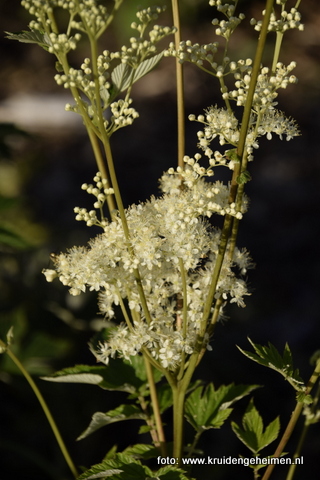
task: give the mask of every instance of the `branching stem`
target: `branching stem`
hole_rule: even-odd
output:
[[[19,360],[11,350],[10,348],[5,345],[3,341],[0,340],[0,346],[6,349],[4,350],[10,358],[21,372],[26,379],[37,398],[48,421],[58,444],[65,460],[71,471],[75,479],[79,476],[76,468],[72,460],[58,428],[52,415],[50,410],[39,389],[30,375]]]

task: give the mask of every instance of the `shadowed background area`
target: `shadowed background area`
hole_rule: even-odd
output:
[[[86,345],[102,323],[97,311],[95,292],[72,298],[60,283],[47,284],[40,270],[50,267],[50,253],[63,251],[74,245],[83,245],[97,232],[74,220],[73,208],[78,205],[91,209],[91,198],[80,189],[82,182],[92,182],[96,167],[80,118],[64,110],[64,104],[71,100],[66,91],[55,84],[54,58],[39,47],[10,41],[1,33],[0,108],[0,333],[1,339],[13,323],[15,334],[15,352],[35,378],[75,364],[96,362]],[[301,376],[307,381],[312,371],[308,358],[320,347],[318,295],[319,285],[319,178],[320,12],[317,0],[303,0],[301,7],[305,32],[291,31],[285,37],[281,61],[286,64],[293,60],[297,61],[296,75],[300,82],[280,92],[278,107],[297,120],[302,135],[289,142],[278,140],[262,140],[250,169],[253,180],[248,185],[250,208],[241,225],[238,244],[251,252],[256,268],[248,273],[252,294],[247,300],[246,309],[232,308],[226,312],[229,319],[219,325],[212,340],[213,352],[208,352],[196,375],[218,386],[232,382],[264,385],[255,394],[255,404],[267,424],[279,414],[282,427],[286,425],[294,406],[294,393],[280,376],[251,362],[240,354],[235,345],[248,349],[247,335],[260,345],[271,341],[280,351],[288,341]],[[111,140],[125,206],[142,201],[158,192],[158,179],[164,170],[176,164],[175,76],[173,59],[164,59],[158,67],[136,85],[133,91],[134,105],[141,117],[131,127],[118,131]],[[27,480],[63,480],[71,477],[33,393],[7,357],[0,356],[0,426],[1,478],[23,478]],[[136,435],[140,424],[136,421],[107,426],[79,443],[74,440],[87,426],[93,413],[99,411],[105,412],[126,400],[124,394],[111,393],[92,386],[57,384],[36,380],[51,408],[76,464],[87,466],[99,462],[114,443],[122,450],[128,443],[147,442],[149,438]],[[203,43],[217,40],[210,22],[216,13],[206,0],[183,0],[182,5],[183,38]],[[201,114],[206,107],[220,103],[216,81],[191,65],[186,65],[186,113]],[[228,421],[221,430],[205,433],[199,447],[212,456],[249,455],[232,432]],[[27,28],[30,17],[17,1],[0,0],[0,31],[17,32]],[[320,442],[319,427],[317,423],[311,427],[303,451],[305,467],[296,473],[295,479],[313,478],[319,461]],[[115,49],[131,36],[128,26],[134,19],[136,2],[126,2],[110,34],[108,48]],[[255,33],[247,25],[236,32],[231,45],[232,59],[253,57]],[[251,473],[243,467],[201,467],[195,474],[198,478],[224,480],[250,477]],[[196,152],[198,125],[187,121],[186,154],[193,156]],[[239,6],[248,18],[259,17],[264,2],[242,1]],[[236,407],[231,419],[239,423],[248,402],[245,398]],[[280,466],[271,478],[284,479],[287,470]],[[303,421],[286,449],[292,453]],[[159,23],[171,25],[169,8]],[[74,55],[74,62],[81,62],[85,52]],[[274,448],[272,444],[265,454],[272,454]],[[170,414],[164,420],[170,424]]]

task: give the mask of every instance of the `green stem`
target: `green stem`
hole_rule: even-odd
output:
[[[281,48],[281,46],[284,34],[281,32],[277,31],[276,34],[276,41],[274,55],[272,66],[272,72],[275,72],[276,66],[278,62]]]
[[[182,169],[184,166],[184,160],[183,162],[185,147],[185,122],[184,117],[185,113],[184,98],[184,89],[183,68],[183,64],[180,63],[178,58],[176,58],[176,74],[177,96],[177,112],[178,134],[178,164]],[[172,0],[173,23],[176,28],[175,36],[175,47],[176,51],[178,51],[181,39],[181,30],[179,8],[179,0]]]
[[[5,351],[21,372],[28,382],[39,402],[50,425],[57,442],[64,457],[66,462],[70,469],[75,479],[79,476],[76,468],[71,458],[67,449],[52,415],[47,404],[44,399],[40,391],[30,375],[19,360],[9,348],[7,347]],[[0,346],[6,346],[0,339]]]
[[[273,457],[278,458],[282,453],[294,429],[302,411],[304,406],[304,402],[298,402],[294,410],[283,435],[273,456]],[[309,395],[313,387],[318,379],[320,375],[320,361],[318,361],[314,371],[306,387],[305,394]],[[261,480],[268,480],[276,464],[269,464]]]
[[[240,136],[237,151],[238,156],[241,158],[241,162],[235,166],[231,183],[229,202],[231,203],[235,201],[239,187],[237,181],[239,170],[244,171],[247,167],[247,156],[245,150],[245,145],[249,124],[255,89],[260,69],[261,62],[267,35],[270,16],[273,8],[274,0],[267,0],[266,9],[260,34],[252,70],[251,79],[243,114],[241,125]],[[233,249],[234,247],[238,230],[239,222],[235,222],[229,215],[226,215],[222,231],[218,254],[214,269],[207,299],[204,308],[202,323],[201,333],[204,334],[207,324],[219,277],[231,232],[232,232]],[[241,205],[243,193],[243,188],[242,188],[237,202]]]
[[[259,37],[257,48],[253,64],[250,83],[248,91],[242,119],[241,126],[239,142],[237,152],[238,156],[242,159],[245,148],[245,143],[247,135],[249,124],[255,89],[258,77],[260,70],[262,58],[265,46],[268,29],[269,22],[270,18],[273,8],[274,0],[267,0],[261,31]]]
[[[173,452],[173,456],[176,460],[178,465],[181,466],[182,460],[183,451],[184,423],[184,414],[183,416],[186,390],[184,387],[183,383],[178,382],[175,388],[173,388],[173,433],[174,439]]]
[[[212,304],[214,297],[222,266],[226,251],[228,242],[230,236],[232,225],[232,217],[226,214],[223,227],[221,234],[221,237],[217,256],[208,293],[204,306],[203,315],[201,322],[201,335],[203,336],[206,330],[207,326],[207,322],[210,315],[211,309]]]
[[[297,458],[301,456],[301,451],[310,426],[310,424],[306,418],[305,422],[295,453],[293,457],[293,462]],[[316,395],[315,394],[313,404],[310,412],[314,413],[316,412],[318,401],[319,403],[320,391],[320,386],[318,383],[318,387]],[[294,463],[290,466],[286,480],[292,480],[296,469],[297,465],[298,464]]]
[[[151,402],[156,426],[158,443],[155,445],[160,447],[161,452],[162,456],[166,456],[166,441],[161,417],[159,404],[156,387],[154,379],[154,376],[151,365],[145,354],[144,356],[145,366],[149,385]]]
[[[183,329],[183,337],[185,340],[187,333],[187,318],[188,308],[187,287],[187,277],[182,258],[179,258],[179,264],[182,283],[183,299],[183,309],[182,313],[183,325],[182,331]]]
[[[91,144],[92,149],[94,154],[98,169],[102,176],[102,178],[107,180],[107,188],[111,187],[111,184],[109,176],[100,148],[97,137],[94,133],[91,128],[86,125],[87,131]],[[111,220],[114,216],[116,211],[116,205],[114,195],[107,195],[107,203],[110,216]]]

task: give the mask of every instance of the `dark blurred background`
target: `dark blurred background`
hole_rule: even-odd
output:
[[[14,351],[37,382],[55,416],[76,464],[87,466],[99,462],[115,442],[122,449],[129,443],[149,441],[137,435],[139,421],[107,426],[79,443],[74,440],[87,426],[93,412],[109,410],[125,400],[125,396],[84,385],[51,384],[36,378],[68,366],[81,363],[96,363],[86,344],[102,323],[97,311],[95,293],[72,298],[60,283],[47,284],[40,270],[50,267],[50,253],[63,251],[68,247],[85,244],[96,232],[74,221],[73,206],[90,206],[91,198],[79,188],[83,182],[91,182],[97,168],[80,120],[75,114],[63,112],[65,103],[70,100],[67,93],[54,83],[54,58],[39,47],[10,41],[0,32],[1,67],[0,72],[0,338],[14,325],[15,338]],[[294,407],[294,392],[276,373],[254,364],[240,354],[235,345],[249,350],[247,336],[262,344],[271,341],[281,352],[286,341],[290,345],[295,363],[306,382],[312,371],[309,360],[314,351],[320,348],[319,303],[319,149],[318,144],[320,121],[320,10],[318,0],[303,0],[301,6],[305,32],[291,31],[285,36],[281,60],[286,64],[295,59],[299,83],[280,92],[278,107],[297,120],[303,135],[289,142],[278,140],[263,140],[250,169],[253,179],[246,188],[252,204],[241,225],[238,244],[250,251],[257,268],[247,275],[252,292],[245,309],[232,308],[227,311],[229,320],[218,326],[212,343],[213,349],[203,361],[196,375],[218,386],[232,382],[260,384],[264,387],[255,392],[255,404],[267,423],[279,415],[283,429]],[[145,200],[158,189],[158,179],[164,170],[176,164],[176,131],[174,61],[166,58],[157,69],[139,82],[133,90],[134,104],[141,116],[132,127],[118,131],[111,140],[125,205]],[[0,428],[1,480],[23,478],[27,480],[66,480],[71,478],[34,394],[6,355],[0,356]],[[216,15],[206,0],[182,0],[183,38],[205,43],[216,40],[211,22]],[[186,116],[190,113],[201,114],[204,108],[219,102],[216,82],[191,65],[186,65]],[[207,432],[200,443],[206,454],[217,457],[249,453],[234,436],[228,422],[219,431]],[[317,478],[320,448],[319,424],[312,425],[303,450],[304,466],[295,475],[296,480]],[[0,31],[18,32],[27,28],[30,17],[17,0],[0,0]],[[104,48],[116,48],[132,35],[128,26],[134,18],[135,2],[126,2]],[[253,57],[255,33],[247,25],[238,30],[231,43],[233,59]],[[243,466],[201,468],[195,474],[198,478],[222,480],[253,477],[250,471]],[[260,18],[263,1],[240,1],[240,8],[249,19],[253,16]],[[196,124],[187,122],[186,153],[191,156],[197,152]],[[245,398],[236,407],[231,418],[239,423],[248,402]],[[302,419],[286,450],[292,456],[302,425]],[[286,478],[286,467],[279,466],[272,478],[280,480]],[[159,23],[172,25],[169,8]],[[272,454],[275,448],[272,444],[263,455]],[[154,2],[140,1],[145,6]],[[81,53],[74,61],[82,61]]]

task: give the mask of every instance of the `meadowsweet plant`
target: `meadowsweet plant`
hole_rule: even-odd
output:
[[[200,437],[206,430],[221,427],[232,412],[234,403],[252,392],[258,385],[224,385],[217,387],[192,380],[195,370],[208,350],[215,327],[232,302],[243,308],[248,295],[247,274],[253,263],[247,250],[236,246],[239,225],[248,208],[245,186],[251,180],[250,164],[259,153],[259,142],[262,137],[272,140],[275,135],[288,142],[300,133],[294,120],[278,109],[279,90],[294,86],[297,80],[293,73],[296,63],[282,64],[280,55],[283,36],[290,29],[303,30],[298,2],[268,0],[260,17],[248,22],[237,0],[210,0],[214,42],[202,45],[181,38],[178,0],[172,0],[173,26],[159,25],[164,6],[152,6],[139,9],[131,26],[133,36],[118,51],[102,50],[100,45],[107,45],[109,26],[120,7],[125,9],[127,2],[120,0],[106,2],[95,0],[22,0],[22,4],[33,17],[28,30],[18,34],[8,34],[9,38],[38,45],[54,56],[56,69],[55,82],[72,93],[73,100],[65,109],[81,116],[96,160],[92,182],[81,186],[93,199],[92,211],[75,205],[75,219],[100,228],[102,233],[93,237],[87,246],[76,246],[64,253],[52,255],[53,267],[43,272],[49,283],[56,278],[74,295],[84,294],[87,290],[96,291],[99,311],[112,324],[90,343],[90,348],[99,365],[79,365],[59,371],[46,380],[95,384],[105,390],[119,390],[129,393],[128,402],[109,412],[96,412],[80,439],[111,423],[132,419],[142,420],[145,424],[140,431],[150,433],[151,444],[129,445],[122,453],[112,449],[102,462],[83,472],[78,478],[142,479],[192,479],[192,471],[186,469],[185,460],[202,454],[196,449]],[[178,160],[167,172],[159,172],[161,194],[124,209],[112,153],[111,138],[117,130],[131,125],[140,116],[134,107],[134,84],[162,61],[176,61],[178,110]],[[253,352],[240,349],[249,359],[280,372],[298,394],[296,408],[274,454],[280,456],[303,408],[309,424],[320,418],[310,393],[319,373],[320,364],[316,359],[314,373],[306,385],[293,365],[289,346],[281,354],[270,344],[263,346],[251,342]],[[221,96],[219,103],[204,107],[201,115],[189,114],[189,121],[199,124],[196,142],[199,152],[190,157],[184,153],[184,120],[183,65],[186,61],[208,73]],[[232,421],[232,430],[255,458],[280,435],[280,423],[278,417],[264,429],[262,419],[251,398],[240,426]],[[251,58],[230,58],[229,47],[234,31],[247,21],[257,32],[256,50]],[[85,41],[91,54],[78,65],[74,64],[72,52],[82,47]],[[267,37],[273,47],[273,57],[270,65],[263,65],[263,53]],[[266,468],[263,479],[269,478],[274,465],[252,464],[253,477],[258,478],[261,468]],[[186,445],[184,437],[184,421],[189,422],[195,431],[194,441]],[[59,433],[55,432],[74,477],[78,477],[78,472],[69,456]],[[228,183],[214,180],[216,168],[225,168],[231,174]],[[10,330],[6,342],[1,341],[1,349],[17,361],[10,349],[12,334]],[[172,428],[163,426],[162,413],[172,408]],[[215,221],[217,216],[223,219],[219,229]]]

